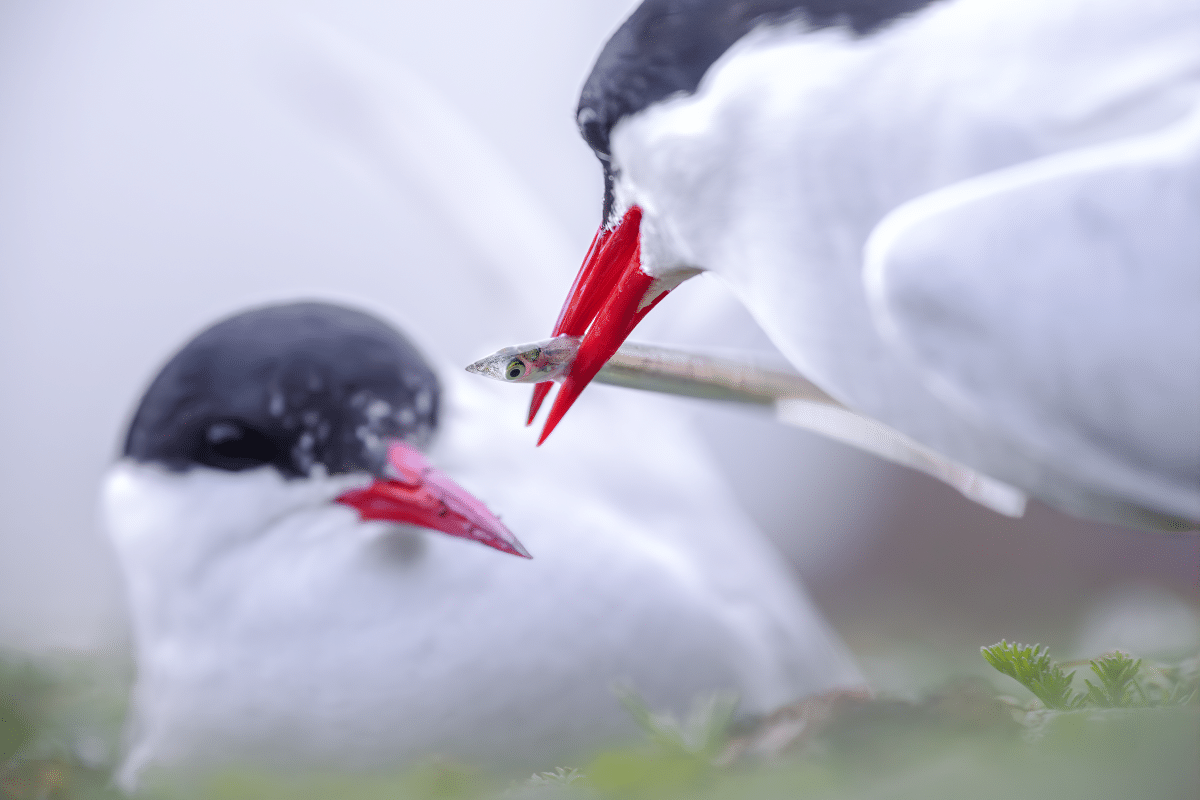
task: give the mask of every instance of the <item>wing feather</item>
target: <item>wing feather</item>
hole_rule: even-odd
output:
[[[1001,432],[1054,467],[1077,475],[1086,483],[1190,520],[1200,520],[1200,110],[1154,133],[1058,154],[988,174],[927,194],[896,209],[876,227],[866,246],[864,278],[874,317],[888,343],[918,367],[930,391],[961,415]]]

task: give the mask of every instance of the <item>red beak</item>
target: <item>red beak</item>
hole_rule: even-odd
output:
[[[552,336],[567,335],[583,337],[575,360],[557,395],[537,444],[546,439],[585,387],[625,340],[642,319],[670,290],[654,288],[655,279],[642,271],[640,260],[640,226],[642,210],[633,205],[614,229],[599,228],[561,311]],[[552,384],[545,382],[536,385],[527,422],[531,424]]]
[[[377,479],[368,487],[349,491],[338,497],[336,502],[358,509],[363,520],[384,520],[411,524],[479,542],[507,553],[525,558],[531,557],[518,540],[484,504],[430,464],[420,452],[405,443],[393,442],[388,449],[389,461],[397,476],[393,479]]]

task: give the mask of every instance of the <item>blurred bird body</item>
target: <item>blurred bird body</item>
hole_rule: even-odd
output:
[[[1126,2],[952,0],[932,3],[768,2],[647,2],[613,35],[582,92],[580,128],[604,164],[609,188],[606,222],[612,243],[630,226],[639,234],[619,291],[637,290],[640,304],[619,310],[616,290],[581,343],[579,361],[596,367],[627,332],[611,318],[634,324],[671,284],[703,268],[721,275],[796,369],[846,406],[894,427],[935,450],[1077,514],[1142,527],[1182,528],[1200,524],[1200,234],[1200,7],[1188,0]],[[546,429],[552,428],[592,373],[566,382]],[[709,21],[725,19],[741,39],[714,31]]]
[[[496,422],[499,414],[516,412],[520,399],[501,387],[450,373],[431,460],[498,513],[534,556],[530,561],[412,526],[360,519],[354,508],[332,501],[374,480],[361,468],[337,475],[318,464],[307,476],[287,478],[274,465],[234,471],[197,466],[180,471],[126,457],[110,470],[103,495],[110,530],[126,576],[135,632],[138,673],[123,784],[131,787],[148,766],[201,771],[245,764],[277,768],[384,769],[435,756],[524,767],[550,766],[579,751],[633,733],[632,723],[611,692],[613,682],[627,682],[655,708],[686,709],[699,693],[722,688],[739,691],[744,713],[763,713],[800,696],[833,688],[860,688],[863,680],[838,641],[708,467],[705,456],[669,417],[652,430],[599,437],[574,433],[535,453],[521,446],[523,428]],[[659,454],[615,470],[607,467],[636,440]],[[583,415],[599,429],[607,414],[599,406]]]

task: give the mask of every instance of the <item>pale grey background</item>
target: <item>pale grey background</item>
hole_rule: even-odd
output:
[[[86,647],[123,641],[124,620],[115,565],[97,524],[95,492],[133,403],[157,367],[198,328],[249,304],[296,297],[341,298],[386,314],[451,363],[463,364],[503,344],[545,336],[598,221],[601,172],[574,129],[576,93],[606,36],[634,4],[628,0],[522,0],[439,3],[300,0],[291,3],[9,2],[0,2],[0,437],[0,647]],[[1077,521],[1036,505],[1024,521],[1005,520],[975,507],[934,482],[741,411],[679,401],[680,413],[692,414],[746,505],[791,558],[833,620],[864,652],[890,637],[994,641],[1002,636],[1071,640],[1101,602],[1195,613],[1200,546],[1195,538],[1150,537]],[[713,279],[701,278],[670,297],[634,338],[764,349],[771,347]],[[365,74],[407,76],[475,139],[403,142],[404,112],[383,125],[358,103],[354,80],[321,59],[343,51],[362,54]],[[476,190],[476,158],[499,169]]]

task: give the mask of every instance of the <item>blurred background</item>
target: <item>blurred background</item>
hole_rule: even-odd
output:
[[[127,633],[116,567],[97,520],[96,493],[135,401],[157,368],[191,335],[224,315],[264,302],[300,298],[333,298],[375,311],[406,328],[445,369],[455,369],[503,345],[545,337],[599,220],[602,173],[573,126],[578,90],[606,37],[636,3],[631,0],[515,0],[430,3],[311,0],[288,2],[0,2],[0,443],[0,648],[34,652],[125,648]],[[1200,538],[1145,534],[1079,521],[1034,502],[1020,521],[998,517],[931,480],[742,409],[678,399],[744,505],[795,567],[818,603],[884,688],[966,665],[982,668],[978,647],[1003,639],[1049,643],[1063,657],[1093,655],[1119,645],[1143,654],[1200,647]],[[683,345],[722,345],[769,353],[772,347],[716,279],[706,276],[682,286],[631,338]]]

